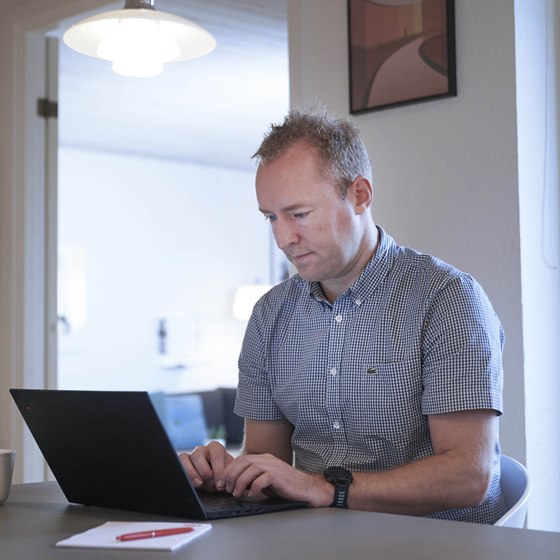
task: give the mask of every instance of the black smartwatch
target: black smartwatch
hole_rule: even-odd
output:
[[[335,486],[334,499],[330,507],[347,508],[347,500],[349,491],[349,487],[353,480],[353,474],[348,470],[339,466],[332,466],[324,470],[324,475],[327,481]]]

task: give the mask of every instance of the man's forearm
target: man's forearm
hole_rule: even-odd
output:
[[[392,470],[375,473],[354,473],[354,480],[350,488],[348,503],[348,508],[399,514],[421,515],[453,508],[472,507],[478,506],[486,496],[491,476],[491,469],[474,461],[467,462],[458,457],[453,457],[451,453],[429,457]]]

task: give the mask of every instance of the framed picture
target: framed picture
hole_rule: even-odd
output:
[[[454,0],[348,0],[349,58],[350,113],[355,114],[456,95]]]

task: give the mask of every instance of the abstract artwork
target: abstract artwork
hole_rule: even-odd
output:
[[[354,114],[439,98],[456,95],[454,12],[454,0],[348,0],[350,112]]]

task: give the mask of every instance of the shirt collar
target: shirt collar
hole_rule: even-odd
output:
[[[355,282],[341,297],[346,295],[352,298],[358,305],[373,294],[390,270],[392,266],[396,245],[392,237],[385,232],[380,226],[377,227],[379,234],[379,240],[378,245],[374,254]],[[327,302],[326,298],[319,282],[310,282],[303,279],[296,273],[295,279],[299,286],[311,296],[320,302]]]

